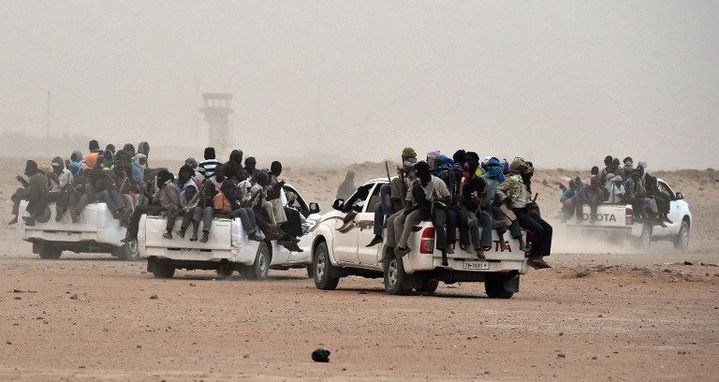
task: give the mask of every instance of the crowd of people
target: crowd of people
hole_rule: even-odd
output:
[[[626,157],[620,162],[619,158],[607,155],[604,160],[604,167],[601,171],[597,165],[591,168],[589,181],[585,184],[580,177],[570,180],[569,186],[564,188],[560,201],[562,203],[563,217],[565,222],[575,216],[577,223],[582,223],[584,219],[583,206],[590,206],[589,223],[596,223],[598,206],[604,203],[615,204],[628,204],[632,205],[636,221],[651,224],[664,226],[673,222],[668,218],[671,198],[668,192],[660,187],[657,178],[646,171],[647,163],[640,160],[635,168],[632,157]]]
[[[529,252],[528,264],[536,269],[550,267],[543,259],[551,254],[552,227],[541,218],[538,207],[532,198],[531,180],[534,170],[532,163],[516,157],[511,163],[496,157],[487,157],[482,160],[476,152],[457,150],[451,158],[438,151],[427,153],[426,160],[418,161],[416,151],[408,146],[402,152],[398,175],[380,188],[380,205],[375,211],[374,238],[367,246],[371,247],[386,240],[385,246],[393,249],[394,255],[403,256],[410,252],[408,240],[414,226],[424,220],[431,220],[435,228],[437,249],[441,251],[443,264],[448,265],[447,255],[454,253],[458,231],[460,248],[468,252],[474,252],[478,258],[485,259],[484,253],[492,248],[492,230],[497,232],[502,250],[507,249],[506,232],[519,242],[520,250]],[[522,228],[533,233],[532,244],[528,245],[522,233]],[[382,231],[385,225],[387,229],[385,238]]]
[[[143,214],[166,216],[167,220],[165,239],[173,239],[174,235],[184,238],[189,234],[191,241],[209,242],[213,218],[240,218],[245,232],[251,241],[275,240],[293,252],[302,252],[297,244],[303,232],[304,215],[292,204],[296,196],[291,193],[285,194],[286,204],[281,199],[284,182],[278,179],[282,172],[282,164],[275,160],[268,169],[258,169],[255,157],[244,158],[241,150],[233,150],[228,161],[223,163],[217,159],[214,147],[204,149],[204,159],[200,163],[193,158],[186,159],[176,175],[164,168],[148,169],[149,144],[140,142],[137,152],[132,144],[127,144],[119,151],[110,143],[103,151],[95,139],[89,143],[89,153],[85,155],[79,151],[73,152],[67,160],[56,156],[47,166],[28,159],[24,173],[27,178],[17,176],[21,186],[12,196],[14,217],[10,224],[17,224],[21,200],[27,200],[25,224],[29,226],[49,220],[51,215],[49,205],[55,202],[55,220],[59,222],[69,213],[74,224],[79,222],[84,209],[91,203],[103,202],[127,232],[124,242],[137,239],[140,219]],[[181,219],[180,229],[175,231],[176,220]]]

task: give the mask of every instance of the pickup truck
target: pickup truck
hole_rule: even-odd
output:
[[[594,231],[603,230],[621,237],[626,237],[643,246],[649,246],[651,242],[660,240],[671,241],[676,249],[684,250],[688,248],[692,223],[692,216],[687,202],[681,192],[674,192],[665,181],[658,179],[658,188],[671,196],[669,218],[673,223],[665,223],[666,227],[657,225],[638,223],[633,208],[630,204],[614,204],[604,203],[598,207],[596,221],[589,224],[591,213],[589,205],[583,206],[583,212],[580,223],[576,217],[566,221],[571,228],[579,228]]]
[[[157,278],[172,278],[176,269],[196,270],[214,270],[222,277],[230,277],[235,270],[249,278],[263,280],[267,278],[270,269],[286,270],[292,268],[307,268],[311,272],[310,244],[308,234],[301,237],[298,245],[304,252],[291,252],[274,241],[251,241],[244,232],[240,219],[231,219],[215,218],[213,223],[207,243],[189,241],[189,235],[183,239],[176,235],[171,239],[166,239],[162,236],[165,231],[166,221],[165,217],[143,215],[140,221],[138,236],[139,254],[148,260],[147,269]],[[281,192],[281,199],[287,206],[286,192],[294,192],[298,197],[290,207],[298,209],[305,218],[305,233],[313,228],[319,218],[320,206],[316,203],[306,203],[293,186],[286,184]],[[179,218],[174,231],[178,231],[181,223]]]
[[[400,259],[396,258],[390,248],[386,248],[383,243],[370,248],[366,247],[373,237],[373,225],[374,213],[380,202],[380,188],[388,183],[388,179],[376,179],[363,184],[347,201],[338,198],[333,204],[334,211],[323,215],[312,232],[311,250],[314,272],[314,283],[318,289],[331,290],[336,288],[341,278],[352,275],[373,278],[383,278],[386,292],[393,294],[406,294],[414,290],[421,293],[434,293],[440,281],[449,284],[460,282],[484,282],[487,295],[492,298],[511,298],[514,293],[518,292],[520,275],[528,270],[525,252],[520,251],[518,242],[510,240],[507,250],[501,251],[496,234],[493,249],[485,252],[486,260],[479,260],[475,254],[466,252],[457,247],[454,254],[448,255],[448,266],[441,266],[441,252],[435,249],[435,230],[430,221],[414,227],[409,243],[412,251]],[[344,233],[338,229],[344,225],[344,220],[348,213],[353,210],[357,212],[352,223],[353,227]]]
[[[38,221],[32,226],[27,226],[22,218],[18,220],[17,228],[20,238],[33,244],[33,253],[37,254],[43,259],[59,259],[63,251],[71,251],[77,253],[109,253],[122,260],[137,260],[139,255],[136,241],[122,243],[127,228],[121,227],[119,220],[115,219],[105,203],[95,203],[87,205],[81,214],[78,223],[73,223],[69,213],[65,214],[58,223],[55,219],[56,213],[55,204],[51,203],[49,207],[51,212],[49,220],[42,222]],[[20,216],[26,216],[27,200],[20,203]]]

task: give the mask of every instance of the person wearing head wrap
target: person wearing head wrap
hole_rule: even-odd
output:
[[[416,159],[417,158],[417,154],[415,150],[411,147],[405,147],[402,151],[401,156],[402,162],[404,162],[409,159],[412,158]]]
[[[560,198],[560,201],[563,205],[562,209],[563,215],[562,219],[564,223],[576,215],[577,221],[581,220],[582,213],[581,208],[581,195],[582,185],[581,181],[579,177],[570,180],[569,187],[565,190]]]
[[[60,157],[54,157],[51,163],[52,169],[48,174],[48,178],[49,190],[47,198],[48,202],[54,201],[56,204],[56,221],[60,221],[67,210],[69,204],[70,190],[74,181],[72,173],[64,167],[64,160]]]
[[[447,265],[447,254],[452,254],[454,250],[447,244],[446,229],[447,216],[445,207],[450,201],[451,195],[447,186],[441,179],[431,174],[428,162],[420,161],[414,166],[417,176],[417,180],[413,182],[411,189],[412,200],[415,206],[413,210],[408,214],[403,223],[396,219],[394,230],[401,233],[400,237],[396,244],[395,255],[403,256],[410,252],[408,240],[414,226],[426,219],[431,219],[435,228],[436,236],[436,248],[442,252],[442,263]]]
[[[623,183],[623,178],[620,176],[611,174],[607,176],[608,182],[606,186],[608,197],[607,201],[612,204],[624,204],[624,199],[625,189]]]
[[[131,160],[131,178],[132,182],[136,184],[140,184],[144,182],[144,174],[147,167],[147,163],[146,158],[144,154],[139,153],[134,155]],[[194,175],[194,169],[193,172]]]
[[[497,187],[497,196],[501,202],[506,203],[510,206],[520,227],[533,233],[533,240],[529,254],[528,265],[536,269],[551,267],[542,258],[551,255],[551,245],[553,233],[552,227],[537,214],[532,212],[529,207],[533,203],[529,186],[525,183],[533,173],[533,167],[522,158],[515,158],[509,166],[508,176],[504,182]],[[520,241],[520,246],[524,248],[524,243]]]
[[[387,222],[388,246],[394,248],[401,232],[394,232],[394,221],[397,219],[404,221],[405,214],[403,213],[407,207],[408,194],[410,194],[408,185],[412,183],[414,179],[414,166],[417,162],[417,155],[415,150],[410,147],[405,147],[402,151],[400,157],[401,159],[400,164],[397,168],[397,177],[389,179],[389,184],[385,184],[380,187],[380,206],[375,210],[373,231],[374,237],[366,247],[371,247],[384,241],[383,234],[383,229],[385,221]],[[391,176],[388,172],[387,177]]]
[[[463,228],[468,230],[471,237],[475,253],[479,259],[485,259],[484,252],[491,249],[492,239],[492,229],[494,220],[487,209],[482,207],[487,205],[486,196],[487,183],[483,177],[477,175],[477,170],[479,166],[478,155],[473,155],[476,153],[468,152],[466,158],[467,158],[466,167],[467,172],[463,180],[461,188],[462,192],[461,196],[462,206],[464,209],[464,217],[461,219],[474,222],[465,228],[460,224],[460,233]],[[460,244],[465,251],[469,252],[468,243],[463,243],[461,238]]]
[[[482,208],[490,214],[495,222],[494,226],[499,238],[501,251],[507,250],[507,244],[504,235],[508,227],[512,227],[512,237],[522,242],[521,228],[516,223],[513,227],[510,220],[505,217],[499,206],[497,195],[497,189],[506,179],[503,170],[502,162],[496,157],[491,157],[486,162],[486,172],[484,173],[483,178],[486,184],[485,195],[483,199]]]
[[[433,171],[435,167],[435,163],[437,156],[438,158],[441,154],[442,153],[438,150],[434,150],[427,153],[426,162],[429,166],[430,171]]]

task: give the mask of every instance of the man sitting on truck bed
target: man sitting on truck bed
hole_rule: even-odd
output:
[[[500,198],[510,205],[517,219],[519,226],[533,233],[533,239],[527,264],[536,269],[549,268],[550,266],[542,258],[551,255],[551,247],[553,231],[551,225],[544,221],[537,213],[532,213],[530,208],[534,202],[531,200],[531,190],[527,185],[530,181],[534,169],[528,165],[526,161],[520,158],[516,158],[510,165],[507,179],[498,187],[497,192]]]

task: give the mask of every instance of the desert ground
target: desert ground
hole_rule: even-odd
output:
[[[380,279],[343,278],[337,291],[318,291],[303,271],[272,271],[267,282],[256,282],[236,277],[219,281],[211,271],[179,271],[173,280],[158,280],[146,272],[144,262],[120,262],[108,256],[64,253],[60,260],[45,261],[32,254],[30,245],[19,240],[14,227],[3,224],[10,219],[10,197],[25,163],[18,159],[1,159],[0,164],[0,198],[3,202],[0,259],[0,347],[0,380],[236,380],[240,379],[297,380],[717,380],[719,375],[719,259],[717,227],[719,223],[719,175],[711,170],[655,172],[685,194],[694,214],[690,250],[677,253],[669,243],[656,243],[647,251],[562,229],[560,221],[552,220],[556,230],[552,269],[530,272],[521,279],[520,292],[510,300],[488,300],[481,284],[441,285],[435,295],[391,296],[384,293]],[[357,183],[385,174],[383,164],[365,163],[344,168],[317,170],[290,166],[283,177],[301,190],[308,201],[318,201],[326,211],[348,169],[357,172]],[[545,216],[556,217],[559,194],[556,184],[580,172],[556,169],[538,171],[533,183]],[[331,363],[314,363],[309,355],[319,347],[331,350]]]

